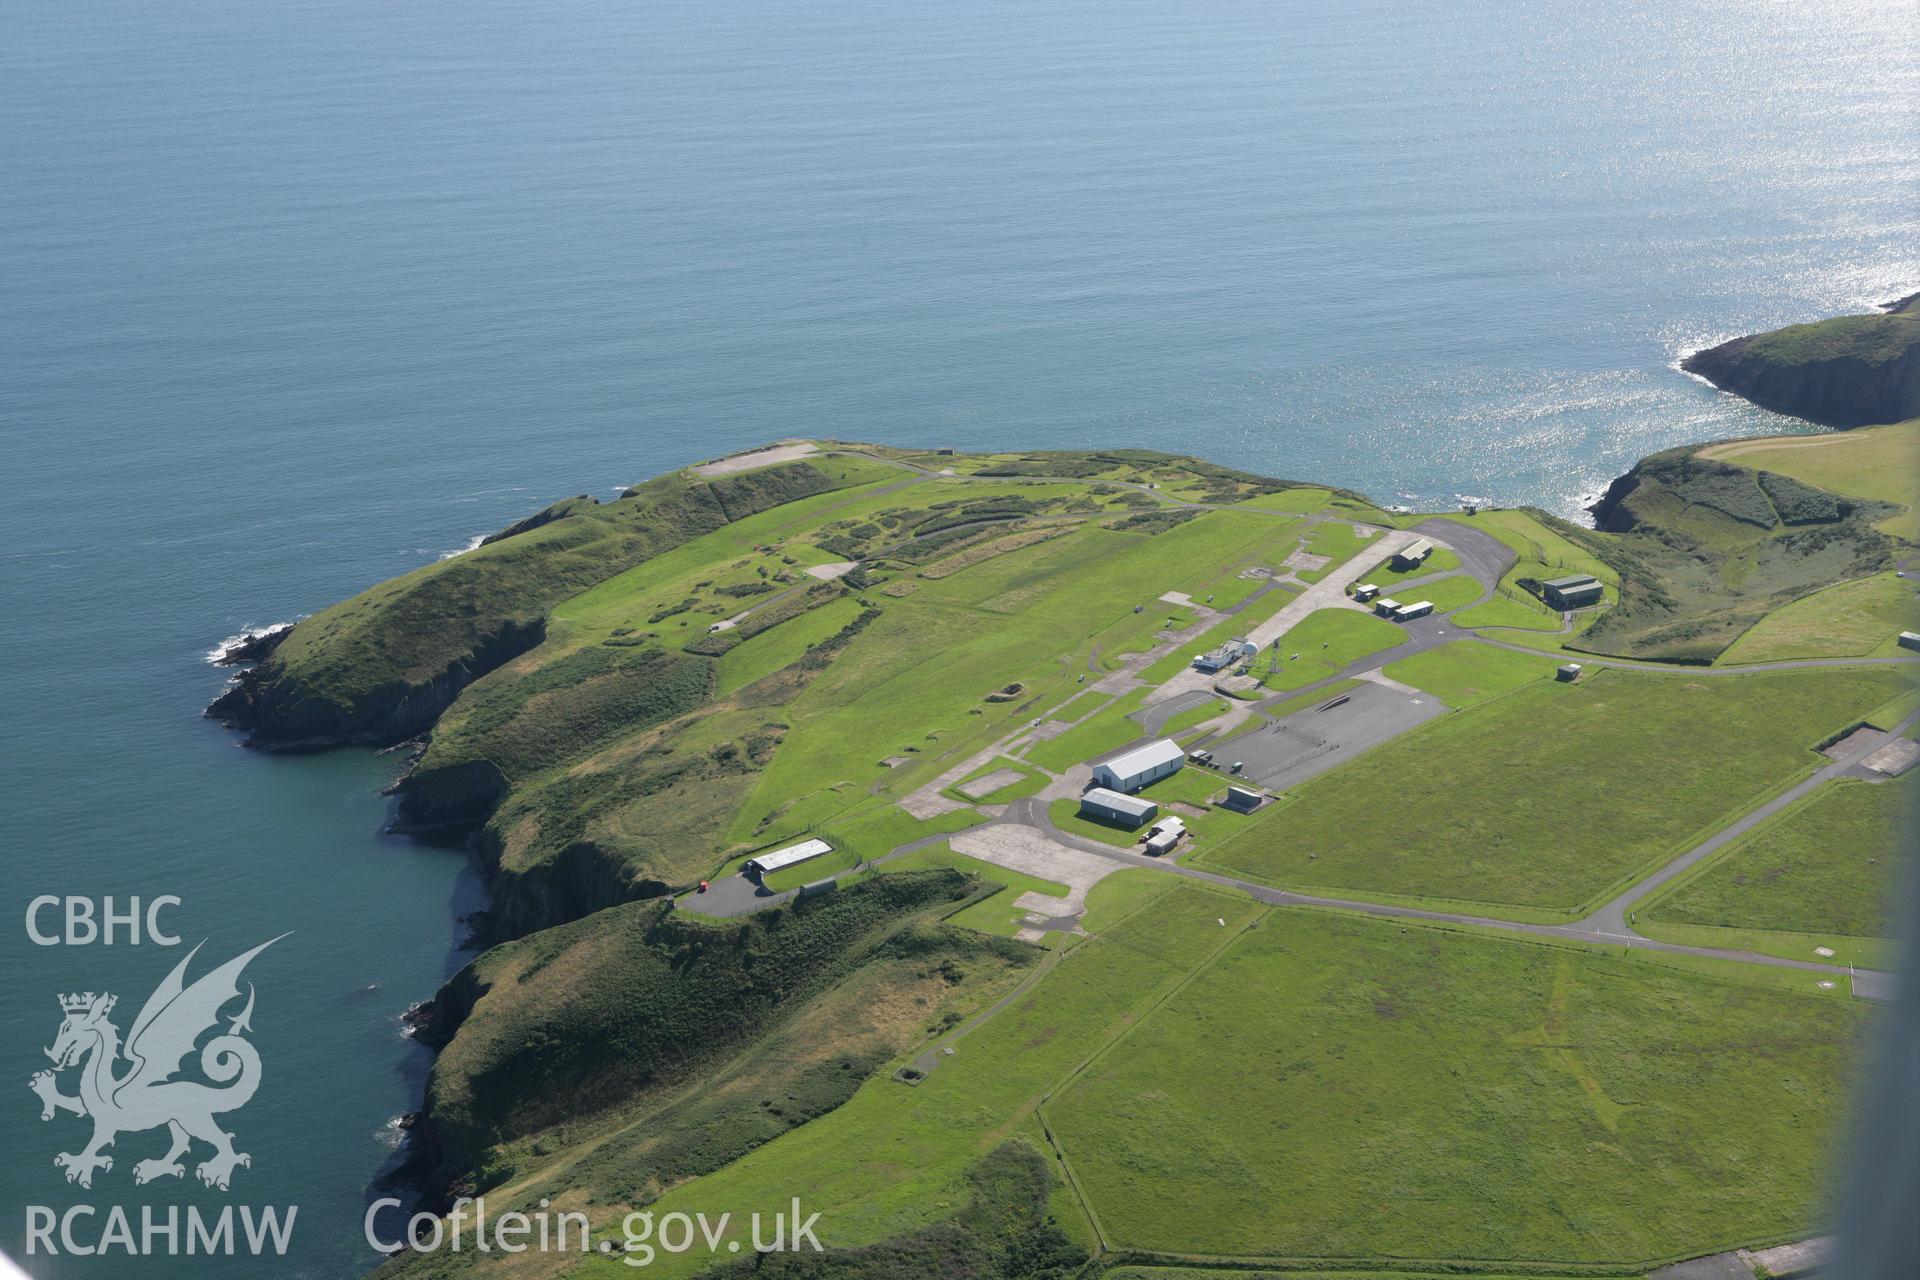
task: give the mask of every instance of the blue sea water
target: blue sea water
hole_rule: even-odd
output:
[[[351,1276],[369,1266],[359,1211],[427,1066],[397,1016],[462,961],[458,915],[477,901],[461,856],[380,835],[393,760],[352,751],[285,760],[250,754],[195,714],[223,681],[202,655],[240,627],[290,618],[443,553],[562,494],[597,492],[736,447],[794,433],[974,448],[1154,445],[1423,505],[1470,495],[1570,512],[1638,455],[1669,444],[1784,425],[1674,371],[1683,351],[1737,333],[1860,308],[1920,286],[1920,11],[1906,3],[1313,2],[701,3],[3,2],[0,15],[0,403],[8,482],[0,529],[6,592],[0,952],[0,1251],[21,1254],[26,1205],[298,1204],[294,1252],[285,1262],[26,1258],[34,1276]],[[179,950],[30,945],[25,904],[40,894],[183,897],[168,921],[215,962],[290,929],[251,969],[266,1077],[256,1101],[226,1120],[254,1159],[227,1196],[188,1184],[130,1186],[161,1134],[128,1134],[90,1193],[64,1183],[51,1157],[84,1139],[74,1116],[43,1123],[27,1088],[69,990],[115,990],[125,1025]]]

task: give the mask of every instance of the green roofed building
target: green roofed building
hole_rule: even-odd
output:
[[[1576,574],[1547,581],[1542,584],[1543,594],[1548,604],[1557,609],[1565,610],[1579,608],[1599,602],[1604,597],[1604,586],[1591,574]]]

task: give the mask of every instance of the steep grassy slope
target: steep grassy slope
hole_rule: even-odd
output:
[[[422,567],[295,624],[269,658],[213,703],[207,714],[249,734],[263,746],[309,746],[396,740],[428,728],[469,682],[541,641],[552,606],[640,562],[758,511],[875,477],[873,464],[832,459],[824,463],[800,462],[700,483],[669,475],[636,487],[611,504],[575,497],[519,523],[472,552]]]
[[[431,1186],[493,1185],[514,1172],[489,1154],[500,1143],[606,1110],[643,1092],[671,1087],[698,1067],[750,1042],[773,1021],[879,954],[902,925],[927,907],[964,901],[980,884],[956,871],[936,869],[872,878],[844,890],[735,923],[708,922],[676,913],[667,902],[629,904],[489,950],[456,976],[436,999],[429,1027],[433,1039],[451,1039],[433,1069],[419,1140],[432,1165]],[[931,951],[940,944],[910,937],[897,945]]]
[[[1895,422],[1920,415],[1920,294],[1889,304],[1882,314],[1845,316],[1740,338],[1687,356],[1681,367],[1764,407],[1827,425],[1845,427]]]

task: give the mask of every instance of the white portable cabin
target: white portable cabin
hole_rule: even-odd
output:
[[[1174,848],[1186,830],[1184,822],[1178,817],[1169,817],[1155,824],[1149,832],[1145,842],[1146,849],[1149,854],[1157,856],[1162,855]]]

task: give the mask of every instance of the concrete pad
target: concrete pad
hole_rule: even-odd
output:
[[[1833,1253],[1833,1236],[1823,1236],[1764,1249],[1740,1251],[1748,1262],[1764,1268],[1767,1275],[1785,1280],[1794,1277],[1809,1276],[1828,1264]]]
[[[1649,1273],[1648,1280],[1754,1280],[1754,1271],[1734,1252],[1726,1252],[1664,1267]]]
[[[1357,679],[1364,680],[1407,695],[1424,696],[1424,692],[1415,687],[1388,677],[1379,668],[1359,673]]]
[[[1041,893],[1037,891],[1028,891],[1020,895],[1014,902],[1015,907],[1027,912],[1034,918],[1028,922],[1038,924],[1060,916],[1074,914],[1074,905],[1070,899]]]
[[[1865,768],[1890,777],[1900,776],[1920,763],[1920,742],[1904,738],[1897,738],[1867,755],[1862,763]]]
[[[804,570],[807,574],[821,580],[832,580],[844,576],[858,566],[856,561],[843,561],[812,566]]]
[[[960,785],[956,789],[969,798],[977,800],[1022,780],[1026,776],[1018,770],[1004,767]]]
[[[1168,591],[1157,597],[1160,601],[1182,607],[1188,607],[1193,605],[1193,600],[1187,593],[1176,591]]]
[[[1881,731],[1864,726],[1857,729],[1823,749],[1822,754],[1836,760],[1871,749],[1876,744],[1885,741],[1889,736]]]
[[[729,456],[695,466],[692,470],[695,475],[710,478],[795,460],[819,453],[817,447],[808,441],[785,442],[772,447]]]
[[[1097,882],[1122,867],[1117,862],[1061,844],[1031,828],[1009,824],[996,824],[953,836],[948,843],[958,853],[1029,875],[1070,886],[1066,898],[1042,898],[1055,916],[1078,916],[1084,912],[1086,892]]]
[[[751,914],[783,902],[792,896],[792,891],[769,891],[738,873],[712,881],[707,892],[684,895],[679,901],[680,906],[703,915],[727,918],[735,918]]]
[[[1857,998],[1883,1003],[1892,1003],[1896,997],[1898,980],[1895,974],[1869,970],[1856,970],[1851,973],[1852,994]]]

